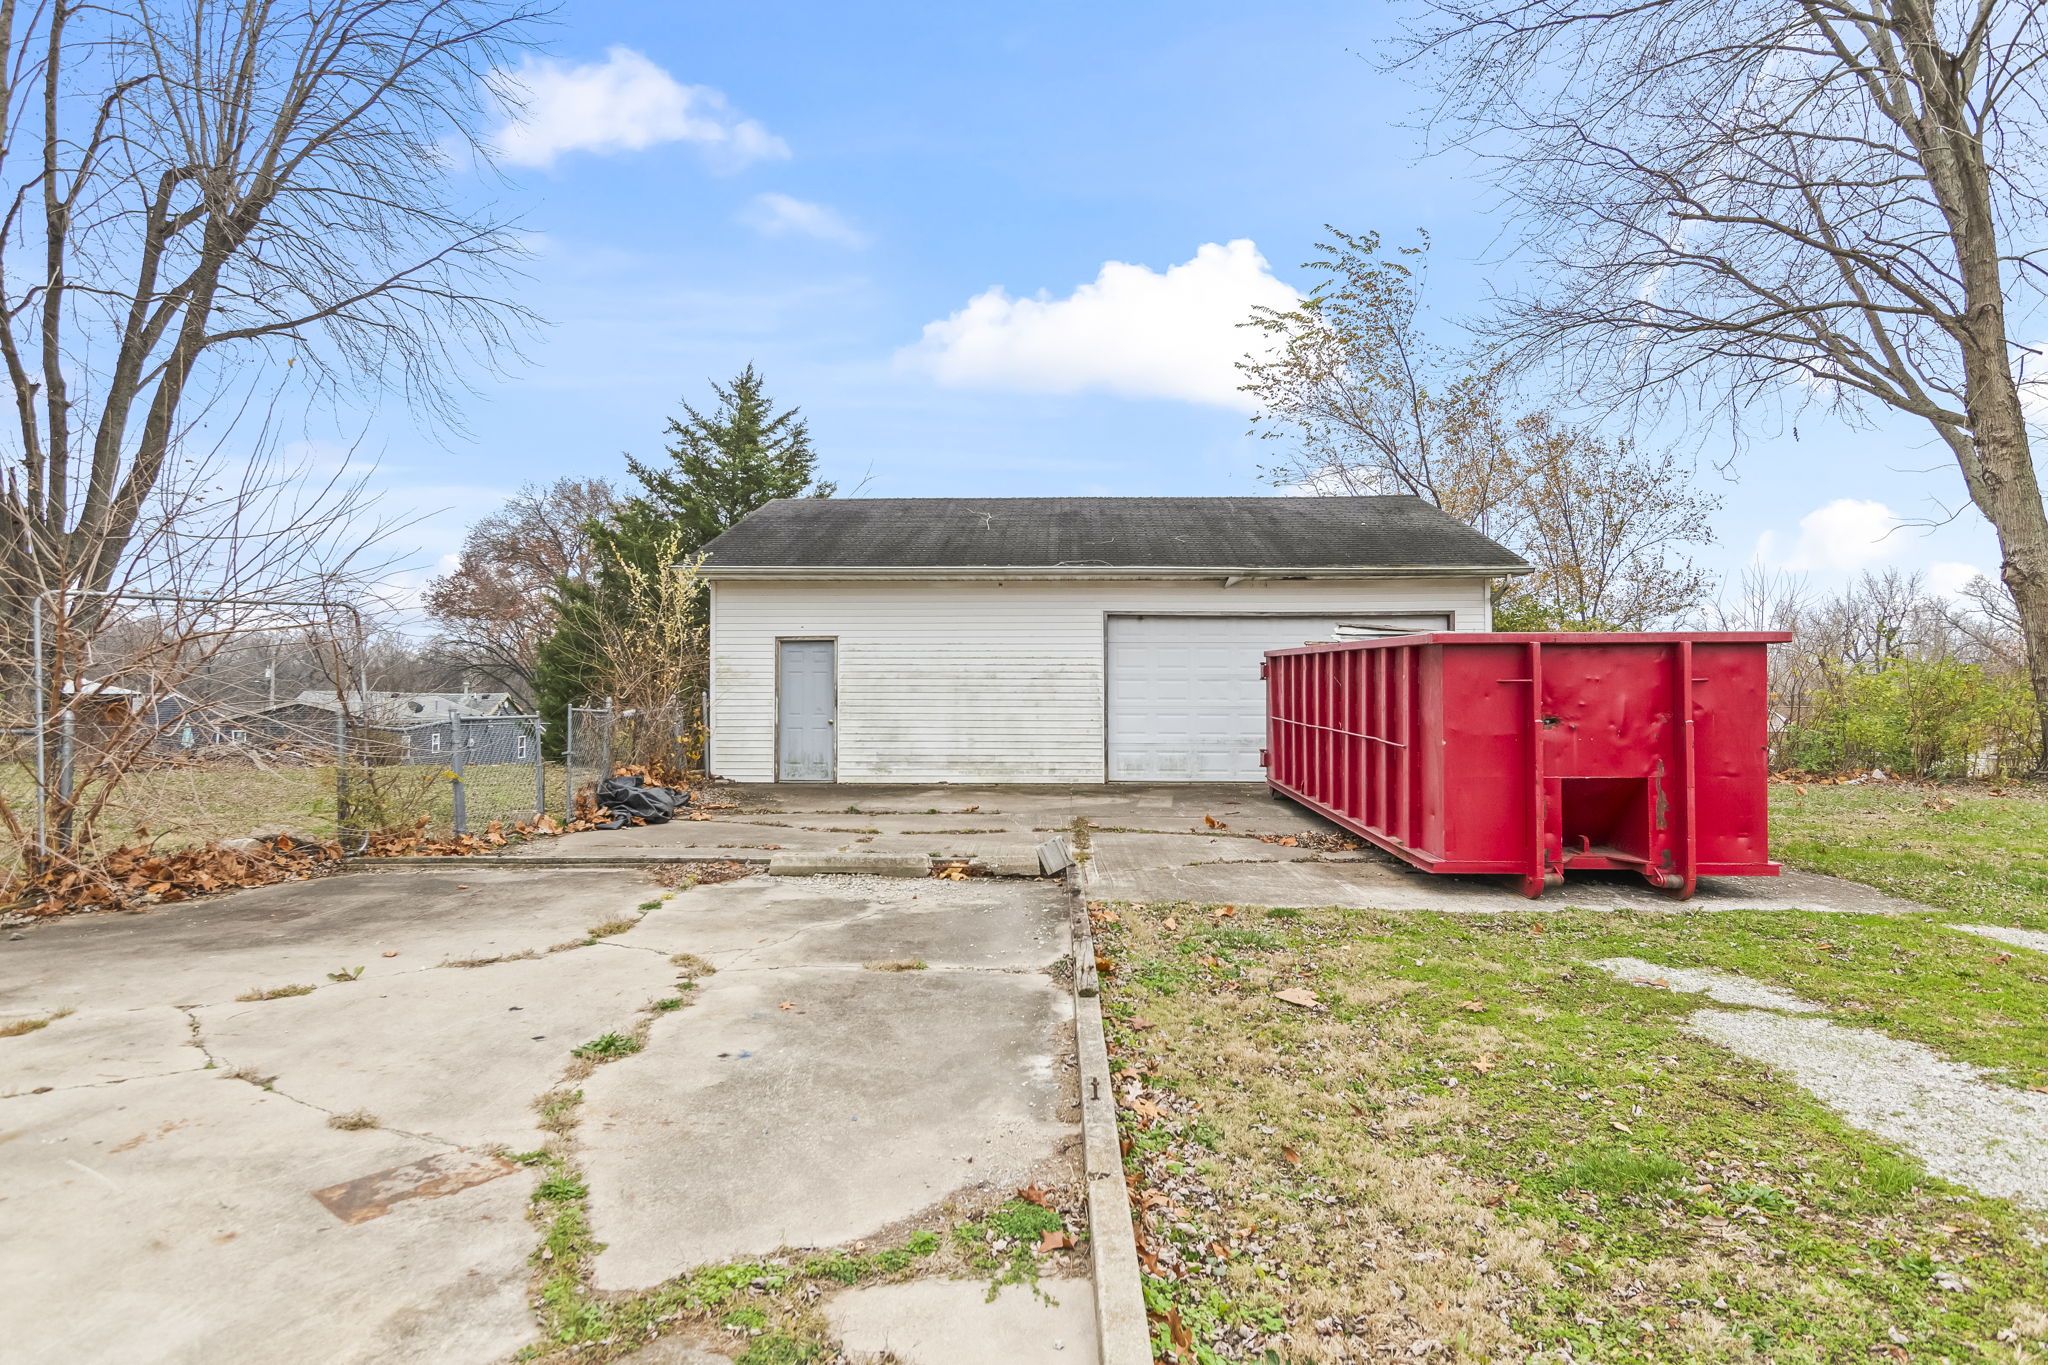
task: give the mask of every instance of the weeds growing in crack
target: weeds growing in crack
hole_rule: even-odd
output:
[[[677,953],[670,958],[671,963],[679,968],[685,977],[697,977],[714,975],[717,969],[705,959],[689,953]]]
[[[927,970],[928,964],[920,957],[870,961],[862,964],[865,970],[877,972],[907,972]]]
[[[64,1008],[42,1017],[22,1020],[0,1026],[0,1038],[22,1036],[42,1029],[57,1020],[68,1016],[75,1012],[70,1008]]]
[[[277,1076],[263,1076],[256,1068],[246,1065],[224,1072],[223,1079],[242,1081],[267,1090],[272,1088]]]
[[[631,929],[639,922],[635,918],[617,918],[598,924],[587,931],[588,938],[592,940],[600,939],[624,933]],[[658,907],[659,902],[650,902],[648,906],[641,906],[643,911],[651,906]]]
[[[273,988],[255,988],[236,997],[237,1002],[256,1002],[307,995],[313,993],[316,988],[311,985],[286,985]]]
[[[345,1131],[357,1131],[375,1129],[381,1126],[378,1119],[373,1115],[364,1110],[359,1109],[350,1112],[331,1114],[327,1121],[329,1127]]]
[[[444,968],[471,969],[511,961],[537,958],[542,955],[536,950],[529,949],[524,951],[494,956],[457,959],[445,959],[437,965]]]
[[[608,1061],[634,1054],[641,1050],[642,1043],[630,1035],[610,1032],[574,1049],[571,1054],[579,1058],[597,1061]]]

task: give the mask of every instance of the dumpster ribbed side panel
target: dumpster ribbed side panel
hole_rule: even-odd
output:
[[[1452,873],[1513,873],[1532,896],[1573,870],[1633,872],[1676,897],[1690,895],[1698,875],[1776,875],[1767,850],[1766,645],[1789,638],[1781,633],[1430,633],[1306,647],[1267,655],[1270,786],[1425,870]]]

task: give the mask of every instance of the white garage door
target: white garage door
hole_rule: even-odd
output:
[[[1258,668],[1266,651],[1319,641],[1451,628],[1447,616],[1256,617],[1256,616],[1110,616],[1107,633],[1108,725],[1108,776],[1115,781],[1264,781],[1258,753],[1265,743],[1265,695]]]

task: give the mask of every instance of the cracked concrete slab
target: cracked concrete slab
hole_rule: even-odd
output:
[[[604,1067],[586,1081],[581,1141],[594,1235],[607,1246],[595,1260],[594,1284],[605,1291],[644,1287],[698,1265],[790,1247],[833,1246],[862,1238],[976,1186],[1012,1189],[1079,1141],[1077,1109],[1069,1100],[1063,1054],[1071,1048],[1071,999],[1042,974],[981,971],[870,972],[829,966],[725,971],[700,983],[695,1007],[656,1021],[646,1051]]]
[[[522,1171],[441,1198],[410,1201],[358,1226],[343,1224],[312,1192],[445,1150],[396,1133],[336,1131],[313,1109],[212,1071],[0,1101],[0,1217],[14,1234],[0,1240],[0,1337],[11,1360],[117,1365],[139,1360],[204,1365],[226,1360],[314,1360],[343,1363],[486,1361],[505,1357],[532,1337],[525,1297],[525,1261],[534,1240],[523,1213],[532,1178]]]
[[[479,1147],[502,1143],[518,1151],[536,1147],[544,1140],[530,1102],[558,1079],[574,1048],[608,1031],[630,1032],[641,1007],[676,992],[677,969],[660,954],[621,950],[604,943],[536,958],[339,984],[302,997],[196,1008],[207,1049],[223,1069],[246,1067],[274,1079],[278,1090],[332,1114],[364,1109],[388,1127],[456,1145]]]
[[[982,879],[961,881],[838,877],[750,879],[696,889],[647,914],[635,928],[612,941],[623,946],[653,948],[665,953],[692,952],[723,969],[736,966],[769,968],[921,958],[934,968],[1034,969],[1047,967],[1071,951],[1071,926],[1064,896],[1050,884]]]
[[[181,1010],[166,1005],[124,1009],[84,1008],[37,1031],[0,1040],[0,1099],[44,1088],[59,1089],[98,1085],[203,1068],[207,1058],[193,1040],[190,1018]]]
[[[1433,876],[1380,853],[1343,860],[1205,863],[1198,848],[1214,840],[1187,837],[1189,858],[1175,866],[1138,866],[1118,858],[1113,840],[1131,836],[1097,835],[1094,841],[1111,850],[1108,866],[1085,863],[1084,890],[1093,899],[1142,901],[1184,901],[1282,907],[1338,906],[1365,909],[1499,913],[1549,906],[1602,910],[1710,911],[1715,910],[1800,910],[1848,913],[1917,913],[1930,908],[1859,885],[1810,873],[1788,871],[1778,878],[1706,878],[1689,901],[1674,901],[1629,873],[1570,873],[1565,884],[1534,903],[1520,896],[1517,878],[1486,876]]]
[[[227,1001],[254,988],[324,984],[328,973],[363,966],[365,981],[428,968],[444,960],[500,956],[579,938],[589,927],[618,917],[649,898],[651,885],[638,871],[561,870],[503,871],[452,868],[448,871],[392,872],[326,878],[251,890],[203,902],[159,907],[146,913],[71,917],[29,927],[20,940],[0,939],[0,1011],[41,1014],[62,1007],[206,1004]]]
[[[990,1302],[986,1283],[954,1280],[926,1280],[849,1289],[823,1304],[823,1313],[854,1365],[888,1361],[904,1365],[956,1365],[968,1361],[999,1361],[1006,1365],[1094,1365],[1098,1357],[1091,1285],[1084,1281],[1047,1279],[1040,1282],[1043,1299],[1021,1286],[1008,1288]]]

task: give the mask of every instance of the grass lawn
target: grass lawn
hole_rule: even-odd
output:
[[[2048,930],[2048,789],[2036,786],[1988,787],[1980,785],[1929,787],[1900,783],[1847,786],[1771,785],[1773,853],[1784,863],[1853,880],[1943,909],[1962,911],[1983,922]]]
[[[1792,1081],[1686,1030],[1694,1010],[1736,1008],[1627,982],[1585,964],[1614,956],[1736,972],[1826,1007],[1837,1022],[1924,1044],[2011,1087],[2048,1088],[2048,956],[1941,928],[1950,919],[2048,929],[2048,801],[2033,793],[1790,786],[1774,790],[1781,857],[1941,907],[1939,916],[1578,911],[1559,903],[1495,916],[1096,903],[1091,909],[1108,970],[1102,987],[1160,1361],[1385,1361],[2048,1361],[2048,1217],[1932,1178],[1905,1153],[1841,1120]],[[1277,998],[1291,988],[1313,991],[1314,1009]]]
[[[336,828],[333,767],[270,768],[208,766],[141,770],[129,774],[107,804],[98,827],[99,841],[109,847],[134,841],[144,827],[162,848],[177,848],[248,834],[256,828],[282,826],[329,838]],[[432,830],[446,832],[452,822],[452,787],[442,767],[411,765],[375,769],[375,781],[386,791],[390,823],[405,823],[428,814]],[[533,768],[525,763],[474,767],[467,773],[469,826],[473,832],[505,812],[534,808]],[[0,769],[0,795],[32,816],[32,776],[20,768]],[[564,770],[553,763],[546,768],[549,802],[559,816]],[[12,863],[11,852],[0,834],[0,869]],[[365,804],[368,795],[359,791],[355,799]]]

